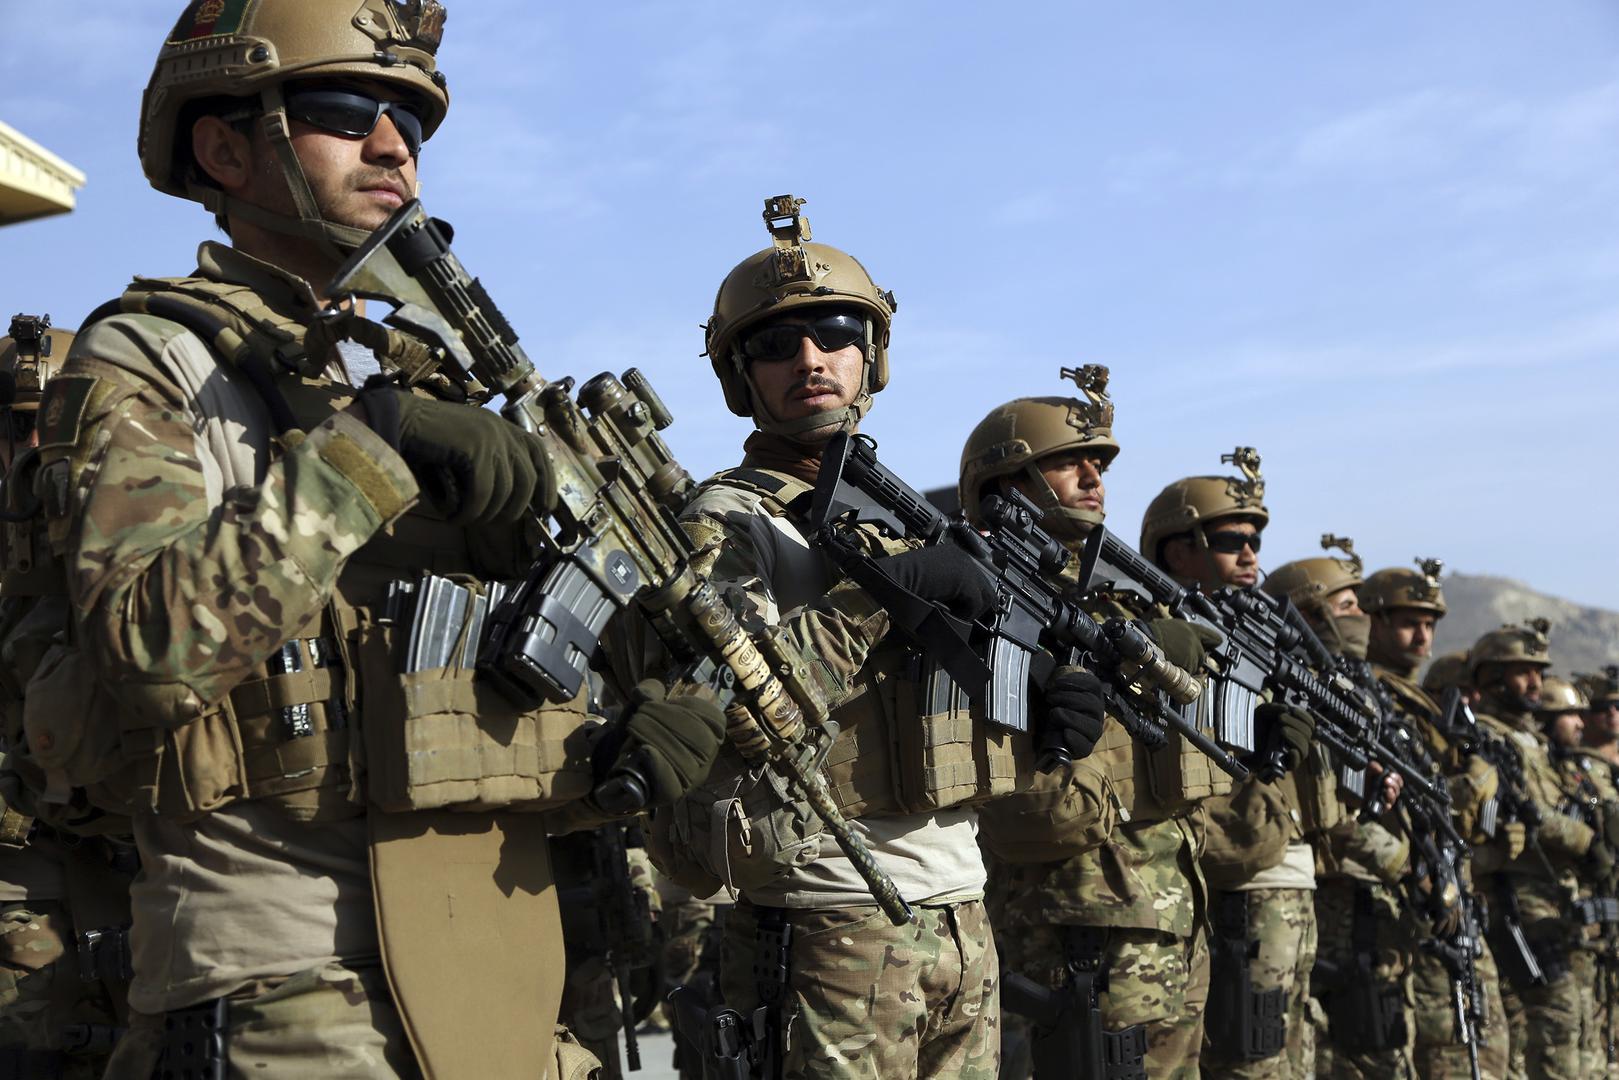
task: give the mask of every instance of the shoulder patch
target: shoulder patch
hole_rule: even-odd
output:
[[[69,447],[77,444],[87,406],[98,379],[89,376],[59,375],[48,382],[41,399],[38,425],[39,447],[43,449]]]

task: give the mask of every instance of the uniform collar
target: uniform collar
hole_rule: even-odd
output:
[[[307,281],[272,264],[222,243],[207,241],[200,245],[198,253],[198,276],[251,288],[274,308],[311,315],[321,307],[312,288]]]

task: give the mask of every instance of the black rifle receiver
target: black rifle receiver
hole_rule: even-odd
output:
[[[878,460],[871,438],[840,433],[826,446],[808,518],[813,541],[891,612],[896,626],[942,665],[963,690],[983,701],[988,721],[1016,730],[1026,730],[1030,680],[1056,664],[1082,664],[1100,676],[1110,709],[1134,738],[1151,747],[1162,746],[1171,727],[1235,778],[1247,777],[1247,768],[1195,727],[1174,707],[1196,700],[1202,688],[1195,677],[1167,662],[1157,645],[1136,624],[1116,619],[1100,625],[1068,597],[1069,584],[1062,576],[1072,554],[1038,525],[1039,509],[1015,491],[1009,499],[992,496],[984,505],[987,533],[947,517]],[[954,544],[967,553],[996,585],[997,608],[987,625],[969,626],[900,586],[852,533],[855,525],[873,523],[925,544]],[[1064,763],[1070,755],[1055,748],[1041,764],[1048,769]]]

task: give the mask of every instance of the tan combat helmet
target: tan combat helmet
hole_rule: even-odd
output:
[[[1271,596],[1287,598],[1320,629],[1324,643],[1334,652],[1361,660],[1366,655],[1369,621],[1365,615],[1338,616],[1329,609],[1326,599],[1344,589],[1357,589],[1362,583],[1363,560],[1354,552],[1352,539],[1324,533],[1320,542],[1324,551],[1341,550],[1343,557],[1328,555],[1297,560],[1285,564],[1268,574],[1259,587]]]
[[[1464,651],[1456,651],[1439,656],[1432,661],[1422,681],[1422,688],[1436,699],[1441,698],[1451,688],[1467,689],[1471,686],[1468,675],[1467,664],[1468,654]]]
[[[1104,471],[1121,450],[1112,433],[1114,407],[1107,393],[1109,369],[1102,365],[1086,365],[1080,369],[1061,368],[1061,378],[1072,379],[1083,397],[1034,397],[1017,399],[997,407],[971,431],[961,456],[959,490],[960,503],[970,519],[976,523],[981,502],[1000,478],[1022,478],[1035,494],[1033,501],[1045,511],[1041,525],[1060,539],[1080,539],[1103,520],[1103,511],[1064,507],[1038,467],[1042,458],[1068,450],[1097,455]]]
[[[0,407],[16,413],[37,413],[45,384],[59,370],[74,339],[73,333],[52,327],[50,316],[19,314],[11,319],[8,336],[0,339]]]
[[[161,50],[144,97],[138,145],[143,169],[150,183],[159,191],[200,202],[221,218],[227,213],[274,231],[306,238],[343,252],[362,244],[367,232],[324,220],[292,147],[284,97],[285,84],[292,80],[363,79],[387,83],[412,97],[421,110],[424,137],[430,137],[445,117],[449,102],[445,77],[435,67],[447,11],[437,0],[191,0]],[[275,152],[297,216],[284,215],[228,197],[202,175],[191,154],[191,125],[205,112],[228,105],[231,98],[242,99],[242,115],[256,123]]]
[[[1218,476],[1199,476],[1182,479],[1168,485],[1149,504],[1143,519],[1139,549],[1150,561],[1161,565],[1161,544],[1172,536],[1190,533],[1200,548],[1207,549],[1205,526],[1213,522],[1233,518],[1249,520],[1261,529],[1268,521],[1268,512],[1263,503],[1265,485],[1260,470],[1260,455],[1252,447],[1238,447],[1233,453],[1222,455],[1221,462],[1238,465],[1242,477]]]
[[[1440,580],[1444,564],[1440,559],[1420,558],[1416,560],[1417,571],[1401,568],[1391,568],[1380,570],[1368,577],[1359,592],[1361,608],[1369,614],[1385,613],[1397,609],[1404,608],[1430,612],[1440,619],[1446,614],[1447,608],[1443,597]]]
[[[1558,676],[1545,676],[1542,682],[1535,713],[1547,718],[1569,712],[1583,712],[1590,707],[1590,703],[1581,690],[1568,680]]]
[[[783,195],[766,199],[763,217],[774,243],[739,263],[720,284],[711,318],[705,325],[705,352],[722,384],[726,404],[735,415],[752,417],[758,428],[788,437],[837,422],[850,429],[869,411],[873,396],[889,382],[888,349],[892,320],[897,304],[893,293],[879,288],[859,261],[839,249],[811,241],[810,225],[800,210],[806,200]],[[834,414],[818,414],[790,422],[778,421],[756,405],[741,344],[743,334],[751,327],[783,313],[820,305],[851,308],[866,320],[864,384],[852,405]]]
[[[1549,621],[1543,618],[1534,618],[1521,625],[1509,624],[1485,634],[1473,645],[1468,654],[1468,675],[1471,684],[1482,691],[1487,688],[1479,676],[1481,669],[1490,664],[1527,663],[1543,669],[1552,665],[1549,653]]]
[[[1614,704],[1619,704],[1619,665],[1608,665],[1599,673],[1577,673],[1574,677],[1575,684],[1588,699],[1590,708],[1599,709]]]

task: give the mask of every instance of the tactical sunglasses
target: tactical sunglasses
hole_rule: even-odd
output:
[[[1261,549],[1261,537],[1259,533],[1248,534],[1233,530],[1223,530],[1206,533],[1207,544],[1211,551],[1226,554],[1236,554],[1247,546],[1257,555]]]
[[[290,92],[285,97],[286,111],[289,117],[328,132],[353,137],[367,137],[373,132],[383,116],[389,116],[413,158],[417,156],[424,138],[422,118],[416,106],[409,102],[380,100],[368,94],[353,90],[313,89]]]
[[[808,322],[776,321],[755,330],[744,337],[741,346],[743,354],[747,359],[766,362],[787,360],[797,355],[803,337],[808,336],[822,352],[832,353],[863,341],[865,333],[865,322],[859,315],[843,312],[823,316]]]

